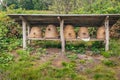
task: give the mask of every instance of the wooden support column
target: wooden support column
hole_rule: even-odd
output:
[[[27,48],[27,35],[26,34],[28,33],[29,34],[30,31],[30,25],[27,20],[22,16],[19,17],[22,20],[22,27],[23,27],[23,49],[26,49]],[[28,29],[28,32],[25,30]],[[28,40],[28,43],[29,43],[29,40]],[[26,32],[27,32],[27,33]]]
[[[30,27],[31,26],[27,25],[27,30],[29,32],[27,32],[29,36],[30,32]]]
[[[63,30],[64,28],[64,20],[62,20],[64,19],[60,20],[60,33],[61,43],[62,53],[66,52],[65,51],[65,42]]]
[[[27,37],[30,33],[30,25],[27,25]],[[30,40],[28,40],[28,44],[30,44]]]
[[[27,47],[27,46],[26,39],[27,41],[26,32],[26,23],[23,19],[22,21],[22,25],[23,33],[23,49],[26,49]]]
[[[105,28],[105,34],[106,32],[105,37],[105,50],[108,51],[109,49],[109,16],[107,16],[105,20],[105,24],[104,22]]]

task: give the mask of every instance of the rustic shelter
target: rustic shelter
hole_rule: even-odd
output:
[[[98,27],[102,25],[106,26],[105,27],[105,39],[90,39],[90,41],[105,41],[105,49],[106,51],[109,50],[109,28],[120,18],[120,14],[9,14],[8,16],[12,18],[17,22],[22,25],[23,33],[23,48],[25,49],[27,46],[27,40],[59,40],[61,41],[61,44],[62,52],[66,51],[65,50],[65,40],[63,31],[64,27],[64,25],[68,25],[69,23],[69,25],[78,26],[94,27]],[[57,26],[60,26],[60,39],[59,38],[57,39],[53,39],[37,38],[30,38],[26,36],[29,34],[31,26],[42,25],[50,25],[48,24],[53,24]],[[75,41],[79,41],[82,39],[71,39],[71,40]]]

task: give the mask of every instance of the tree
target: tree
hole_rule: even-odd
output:
[[[50,9],[56,12],[56,13],[60,13],[60,14],[64,13],[67,14],[78,8],[79,8],[81,0],[53,0],[52,5],[51,7],[50,5]]]
[[[7,9],[8,7],[6,2],[2,0],[0,0],[0,4],[2,5],[1,8],[4,9],[4,8]]]
[[[20,7],[25,9],[28,10],[33,10],[34,9],[34,5],[32,0],[20,0]]]
[[[49,5],[51,5],[51,1],[53,0],[33,0],[34,8],[34,10],[48,10],[49,9]]]
[[[80,5],[80,7],[72,12],[74,13],[78,13],[76,14],[81,13],[89,14],[87,13],[92,14],[106,14],[111,13],[109,14],[114,13],[120,13],[120,9],[119,11],[120,7],[119,4],[120,6],[120,1],[118,0],[103,0],[105,1],[101,0],[88,0],[90,1],[86,0],[83,0],[81,1],[82,5]]]

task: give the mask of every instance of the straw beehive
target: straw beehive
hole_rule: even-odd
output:
[[[106,27],[102,26],[98,28],[97,33],[97,39],[105,39],[105,28]]]
[[[89,32],[87,27],[80,27],[78,33],[78,38],[82,39],[89,38]]]
[[[32,27],[29,35],[27,36],[30,38],[41,38],[42,36],[41,28],[39,27]]]
[[[76,38],[76,34],[74,30],[74,27],[71,25],[66,25],[64,29],[64,35],[65,39],[75,39]]]
[[[45,32],[45,38],[58,38],[59,34],[58,36],[58,32],[56,26],[52,25],[48,25]]]

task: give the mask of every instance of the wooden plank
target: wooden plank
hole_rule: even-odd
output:
[[[26,22],[26,24],[30,26],[30,24],[23,16],[19,16],[19,17],[22,21]]]
[[[26,32],[26,22],[24,21],[22,21],[23,34],[23,49],[26,49],[27,47],[27,46],[26,39],[27,41]]]
[[[63,30],[64,28],[64,20],[61,20],[60,23],[60,37],[61,35],[60,39],[61,37],[61,43],[62,53],[66,52],[65,51],[65,42]]]
[[[105,50],[108,51],[109,49],[109,16],[107,16],[105,22],[105,34],[106,32],[105,37]]]
[[[83,41],[82,39],[66,39],[66,41]],[[104,41],[104,39],[97,39],[93,38],[89,40],[90,41]],[[87,41],[85,41],[85,42],[89,42]]]
[[[62,39],[56,38],[28,38],[28,40],[51,40],[56,41],[60,41]],[[66,39],[66,41],[82,41],[84,40],[78,39]],[[88,41],[104,41],[104,39],[97,39],[93,38]]]
[[[51,40],[56,41],[60,41],[59,37],[58,39],[56,38],[48,38],[50,39],[46,38],[28,38],[28,40]]]

